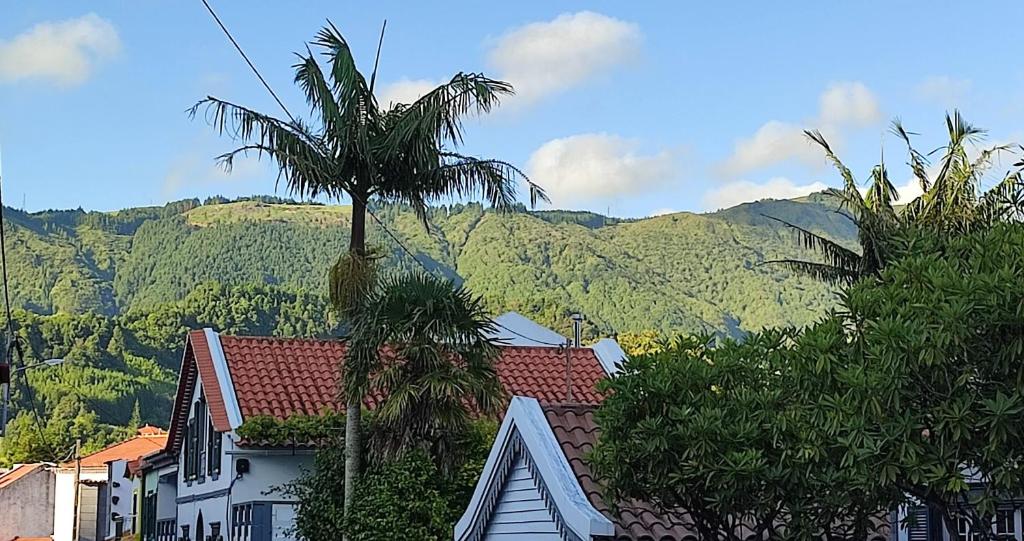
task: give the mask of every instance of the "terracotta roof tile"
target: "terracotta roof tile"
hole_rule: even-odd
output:
[[[47,464],[42,463],[34,463],[30,464],[20,464],[8,471],[0,475],[0,489],[6,488],[21,479],[36,471]]]
[[[133,438],[107,447],[97,452],[86,456],[81,459],[81,467],[86,468],[104,467],[109,462],[117,460],[133,461],[153,452],[164,448],[168,437],[166,433],[147,435],[139,435]],[[60,465],[64,468],[75,466],[73,461]]]
[[[296,414],[316,415],[325,409],[340,411],[344,406],[337,391],[347,346],[341,341],[329,340],[226,336],[221,335],[221,342],[243,418],[255,415],[269,415],[281,418]],[[534,397],[543,403],[560,402],[566,400],[566,371],[564,350],[547,347],[502,346],[496,367],[500,381],[508,394]],[[571,349],[573,399],[581,402],[596,403],[602,399],[595,386],[606,375],[594,352],[587,348]],[[375,407],[380,397],[369,397],[367,407]]]
[[[594,476],[585,457],[592,450],[598,439],[599,429],[594,420],[595,406],[578,404],[543,405],[544,413],[581,487],[592,505],[615,524],[615,541],[677,541],[697,539],[697,533],[684,513],[661,513],[649,504],[641,502],[619,502],[619,514],[613,514],[603,499],[601,485]]]

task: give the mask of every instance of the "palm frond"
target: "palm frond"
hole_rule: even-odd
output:
[[[1024,221],[1024,176],[1020,170],[1007,174],[1002,180],[980,197],[977,209],[977,215],[982,224],[990,225],[1000,221]]]
[[[860,212],[864,206],[864,202],[856,181],[851,171],[835,154],[827,141],[821,132],[817,130],[805,130],[805,135],[813,142],[821,146],[830,162],[833,164],[840,173],[843,179],[843,199],[847,204],[852,206],[851,210],[856,214]]]
[[[201,108],[205,111],[207,121],[221,133],[228,133],[232,138],[247,143],[232,151],[218,157],[224,167],[230,169],[237,155],[255,152],[259,158],[266,156],[277,162],[280,178],[284,178],[289,190],[299,194],[312,196],[325,195],[336,197],[347,191],[346,176],[338,176],[341,172],[330,157],[326,147],[320,138],[300,122],[287,122],[214,97],[208,97],[195,104],[188,112],[194,118]]]
[[[494,209],[505,211],[514,208],[517,192],[517,180],[522,179],[528,187],[531,204],[535,206],[538,199],[548,200],[543,189],[529,180],[526,174],[515,166],[502,160],[477,158],[450,152],[441,152],[435,167],[398,173],[395,182],[384,182],[374,193],[382,199],[404,202],[416,209],[424,209],[427,203],[443,198],[474,198],[481,195]]]
[[[790,269],[798,273],[835,286],[848,285],[860,278],[860,274],[847,269],[831,265],[800,260],[788,259],[781,259],[779,260],[767,260],[758,265],[780,265]]]
[[[929,190],[931,183],[927,175],[926,169],[928,164],[927,158],[913,147],[910,137],[917,134],[907,131],[898,118],[893,121],[891,131],[905,142],[909,158],[909,164],[914,175],[918,182],[923,193]]]
[[[833,241],[787,221],[771,216],[761,214],[766,218],[782,224],[796,232],[800,243],[803,247],[821,254],[825,261],[825,265],[843,269],[849,272],[854,273],[858,271],[861,261],[861,255]]]
[[[365,118],[368,114],[375,113],[376,107],[376,102],[363,75],[358,69],[348,43],[334,24],[329,21],[327,25],[318,32],[312,43],[325,50],[324,55],[328,60],[335,99],[341,111],[341,117],[348,119]]]
[[[458,148],[463,142],[462,120],[466,115],[487,113],[500,103],[500,97],[514,93],[510,84],[475,73],[458,73],[449,81],[427,93],[408,106],[399,108],[397,119],[385,143],[386,151],[393,153],[407,150],[411,145],[414,149],[417,143],[434,146],[450,144]]]

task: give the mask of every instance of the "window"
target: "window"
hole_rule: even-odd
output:
[[[1015,539],[1015,510],[1011,509],[1001,509],[996,512],[994,520],[994,531],[998,539]]]
[[[215,431],[211,419],[207,428],[208,433],[207,452],[207,470],[209,474],[214,476],[219,475],[221,470],[222,434]]]
[[[232,513],[230,541],[251,541],[253,518],[253,504],[241,504],[233,506]]]
[[[957,526],[958,530],[957,537],[958,541],[974,541],[979,539],[979,535],[975,533],[972,533],[971,522],[967,517],[959,517],[957,520]]]
[[[219,541],[221,537],[220,533],[221,527],[221,522],[214,522],[210,524],[210,537],[211,541]]]
[[[156,530],[156,541],[176,541],[175,534],[175,519],[166,519],[157,523]],[[145,538],[149,541],[150,538]]]
[[[189,525],[183,525],[181,526],[182,534],[182,539],[185,541],[190,541],[190,538],[189,533],[190,529]]]
[[[131,532],[138,532],[138,514],[139,494],[138,490],[133,490],[132,497],[131,520]]]
[[[195,477],[200,478],[205,477],[206,443],[205,431],[207,423],[206,416],[207,409],[204,395],[201,394],[196,404],[195,421],[196,431],[196,453],[194,469]]]

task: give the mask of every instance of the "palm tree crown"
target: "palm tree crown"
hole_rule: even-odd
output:
[[[373,374],[370,387],[385,398],[376,410],[374,447],[378,457],[388,458],[408,449],[422,447],[445,464],[456,460],[457,441],[466,434],[473,414],[497,414],[503,403],[503,395],[494,364],[499,350],[487,337],[495,329],[479,298],[445,279],[421,272],[385,278],[365,300],[366,305],[351,331],[349,362],[357,362]]]
[[[893,233],[906,228],[921,227],[946,235],[961,235],[1004,221],[1024,219],[1024,162],[1017,163],[987,190],[982,188],[982,181],[997,156],[1014,150],[1012,145],[999,145],[984,149],[972,160],[967,149],[980,141],[986,132],[965,121],[958,112],[946,116],[948,143],[934,152],[942,155],[933,177],[929,177],[928,157],[915,149],[911,141],[912,133],[907,131],[899,120],[893,121],[892,132],[905,143],[909,157],[908,163],[923,193],[902,207],[897,204],[900,197],[890,179],[884,160],[872,169],[867,189],[863,194],[852,173],[836,155],[822,134],[816,130],[804,132],[808,138],[823,149],[827,158],[839,171],[843,181],[843,188],[827,190],[839,200],[842,208],[858,227],[859,253],[801,227],[773,218],[796,230],[803,245],[823,256],[821,263],[790,259],[772,261],[833,284],[848,284],[862,277],[877,274],[893,256],[888,240]]]

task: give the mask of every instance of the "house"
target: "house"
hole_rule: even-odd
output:
[[[145,541],[227,539],[262,541],[291,539],[289,532],[294,522],[294,501],[278,488],[296,479],[303,469],[311,466],[314,450],[306,446],[274,446],[240,440],[236,429],[253,416],[271,416],[281,419],[297,414],[316,415],[326,410],[343,411],[337,391],[347,346],[341,341],[329,340],[228,336],[204,328],[189,333],[182,362],[167,444],[163,452],[142,460],[143,523],[141,529]],[[596,403],[601,397],[595,387],[624,357],[617,344],[605,342],[600,348],[502,345],[496,367],[500,381],[509,394],[532,396],[545,403],[564,401],[569,395],[582,402]],[[174,501],[173,523],[170,510]],[[373,408],[373,398],[366,405]]]
[[[907,526],[900,528],[894,541],[971,541],[977,537],[970,533],[969,523],[965,518],[957,521],[958,532],[950,532],[938,511],[924,506],[913,506],[901,509],[898,514],[898,519]],[[1024,532],[1022,532],[1022,512],[1021,505],[1024,504],[1020,499],[1004,501],[997,507],[991,530],[999,539],[1011,539],[1020,540],[1024,539]],[[980,489],[980,482],[975,485]]]
[[[130,514],[123,514],[126,505],[130,507],[133,499],[130,480],[126,480],[119,472],[123,471],[128,462],[134,461],[145,455],[164,448],[167,440],[167,433],[152,427],[142,427],[134,438],[110,446],[74,461],[59,465],[56,470],[53,511],[53,541],[73,541],[76,527],[78,531],[77,541],[102,541],[114,533],[111,529],[114,506],[118,511],[121,521],[130,520]]]
[[[614,511],[603,499],[601,486],[584,457],[597,443],[599,430],[594,420],[595,404],[544,404],[530,397],[515,397],[511,401],[469,505],[454,529],[455,541],[581,541],[604,540],[627,541],[696,541],[700,537],[686,514],[667,512],[645,502],[618,501]],[[890,540],[892,533],[887,522],[881,520],[868,541]]]
[[[17,537],[24,538],[48,536],[53,530],[53,516],[50,512],[39,513],[41,509],[52,510],[54,499],[54,464],[46,463],[18,464],[0,476],[0,507],[3,511],[0,515],[0,540],[4,541]]]
[[[106,462],[107,468],[108,489],[106,493],[108,514],[98,519],[107,523],[103,530],[105,539],[121,539],[125,536],[138,532],[138,526],[140,499],[139,481],[141,476],[140,464],[143,457],[130,458],[133,452],[127,452],[112,458]],[[144,426],[138,430],[138,445],[146,448],[146,456],[159,451],[166,442],[166,432],[156,427]]]

